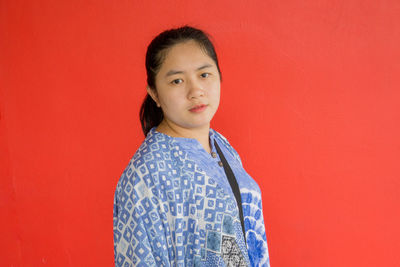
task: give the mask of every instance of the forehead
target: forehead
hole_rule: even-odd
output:
[[[160,72],[164,71],[168,71],[168,69],[173,68],[186,68],[195,67],[206,63],[210,64],[215,65],[214,61],[197,42],[191,40],[186,42],[176,44],[167,50],[162,64],[160,70]]]

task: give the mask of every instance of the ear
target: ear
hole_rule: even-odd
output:
[[[159,101],[158,99],[158,95],[156,90],[151,88],[148,85],[146,88],[147,92],[150,96],[155,102],[158,108],[159,107],[160,107]]]

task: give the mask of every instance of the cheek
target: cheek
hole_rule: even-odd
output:
[[[179,96],[178,96],[174,94],[170,93],[166,95],[160,95],[160,102],[165,108],[172,109],[176,108],[179,104]]]
[[[215,101],[219,102],[220,98],[220,88],[219,86],[215,86],[211,92],[212,97]]]
[[[215,103],[217,107],[219,106],[220,102],[220,95],[219,92],[215,99]]]

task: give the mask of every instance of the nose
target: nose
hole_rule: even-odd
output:
[[[195,79],[191,79],[189,83],[188,84],[188,98],[190,99],[194,99],[199,98],[204,96],[205,92],[201,82]]]

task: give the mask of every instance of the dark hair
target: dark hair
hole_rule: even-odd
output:
[[[221,74],[215,49],[208,35],[204,32],[198,29],[188,26],[184,26],[179,28],[167,30],[161,33],[152,40],[147,49],[145,65],[146,65],[147,79],[147,83],[151,90],[156,90],[155,79],[158,72],[166,56],[169,49],[174,45],[192,40],[196,42],[204,51],[207,55],[213,59],[220,75]],[[146,136],[151,128],[160,124],[163,118],[163,112],[156,104],[154,100],[147,94],[142,104],[140,111],[140,119],[143,131]]]

